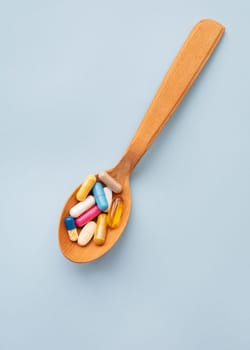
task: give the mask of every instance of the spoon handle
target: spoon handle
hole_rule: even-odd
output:
[[[219,23],[209,19],[204,19],[196,24],[187,38],[164,78],[142,121],[139,126],[125,153],[117,165],[120,171],[124,171],[130,174],[138,162],[156,138],[164,126],[169,120],[187,93],[214,50],[224,32],[224,26]]]

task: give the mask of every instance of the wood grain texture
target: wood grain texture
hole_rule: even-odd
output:
[[[144,117],[137,130],[129,146],[121,160],[119,166],[122,168],[127,168],[129,163],[129,172],[132,171],[140,159],[158,135],[164,126],[169,120],[183,99],[211,55],[224,32],[224,26],[212,20],[206,19],[196,24],[183,45],[162,82]]]
[[[92,240],[86,247],[81,247],[69,240],[67,232],[64,225],[64,219],[69,213],[70,208],[77,203],[76,194],[79,186],[75,189],[66,202],[59,221],[58,235],[60,248],[65,257],[74,262],[89,262],[98,258],[110,250],[120,237],[124,230],[128,221],[131,208],[131,199],[129,181],[130,175],[135,166],[166,124],[183,99],[214,50],[224,32],[224,26],[212,20],[206,19],[196,24],[186,40],[162,82],[143,119],[125,153],[121,159],[115,167],[106,171],[123,185],[123,191],[120,195],[124,201],[124,210],[119,227],[115,229],[109,229],[107,233],[107,238],[104,246],[96,246]]]

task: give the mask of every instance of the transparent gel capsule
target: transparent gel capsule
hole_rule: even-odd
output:
[[[110,208],[108,214],[107,222],[109,227],[111,228],[115,228],[119,225],[123,210],[123,202],[122,198],[118,197],[113,200]]]
[[[98,216],[96,228],[94,236],[94,241],[96,245],[102,245],[105,243],[107,230],[107,214],[106,214],[103,213]]]

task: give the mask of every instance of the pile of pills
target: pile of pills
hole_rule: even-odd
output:
[[[103,245],[105,242],[108,227],[112,229],[118,227],[121,217],[123,209],[123,201],[121,197],[117,196],[113,199],[113,193],[118,194],[122,192],[122,186],[112,177],[106,172],[98,173],[97,179],[95,175],[89,175],[81,185],[76,195],[78,203],[70,209],[69,215],[64,220],[69,239],[81,246],[87,245],[92,239],[94,236],[94,243],[97,245]],[[80,232],[78,232],[77,228],[81,228]]]

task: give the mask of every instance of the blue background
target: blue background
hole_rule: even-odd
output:
[[[250,253],[250,222],[249,217],[250,195],[250,114],[249,95],[250,73],[249,25],[250,2],[246,0],[128,1],[45,1],[9,1],[0,4],[0,92],[1,96],[0,111],[1,122],[0,133],[1,253],[0,350],[27,349],[165,349],[178,350],[235,349],[250,349]],[[61,255],[57,242],[57,225],[60,212],[66,198],[87,174],[113,166],[125,150],[167,69],[194,24],[205,17],[215,18],[226,26],[226,33],[218,48],[179,109],[135,170],[131,179],[133,203],[131,218],[122,238],[112,250],[101,259],[86,265],[72,264]]]

